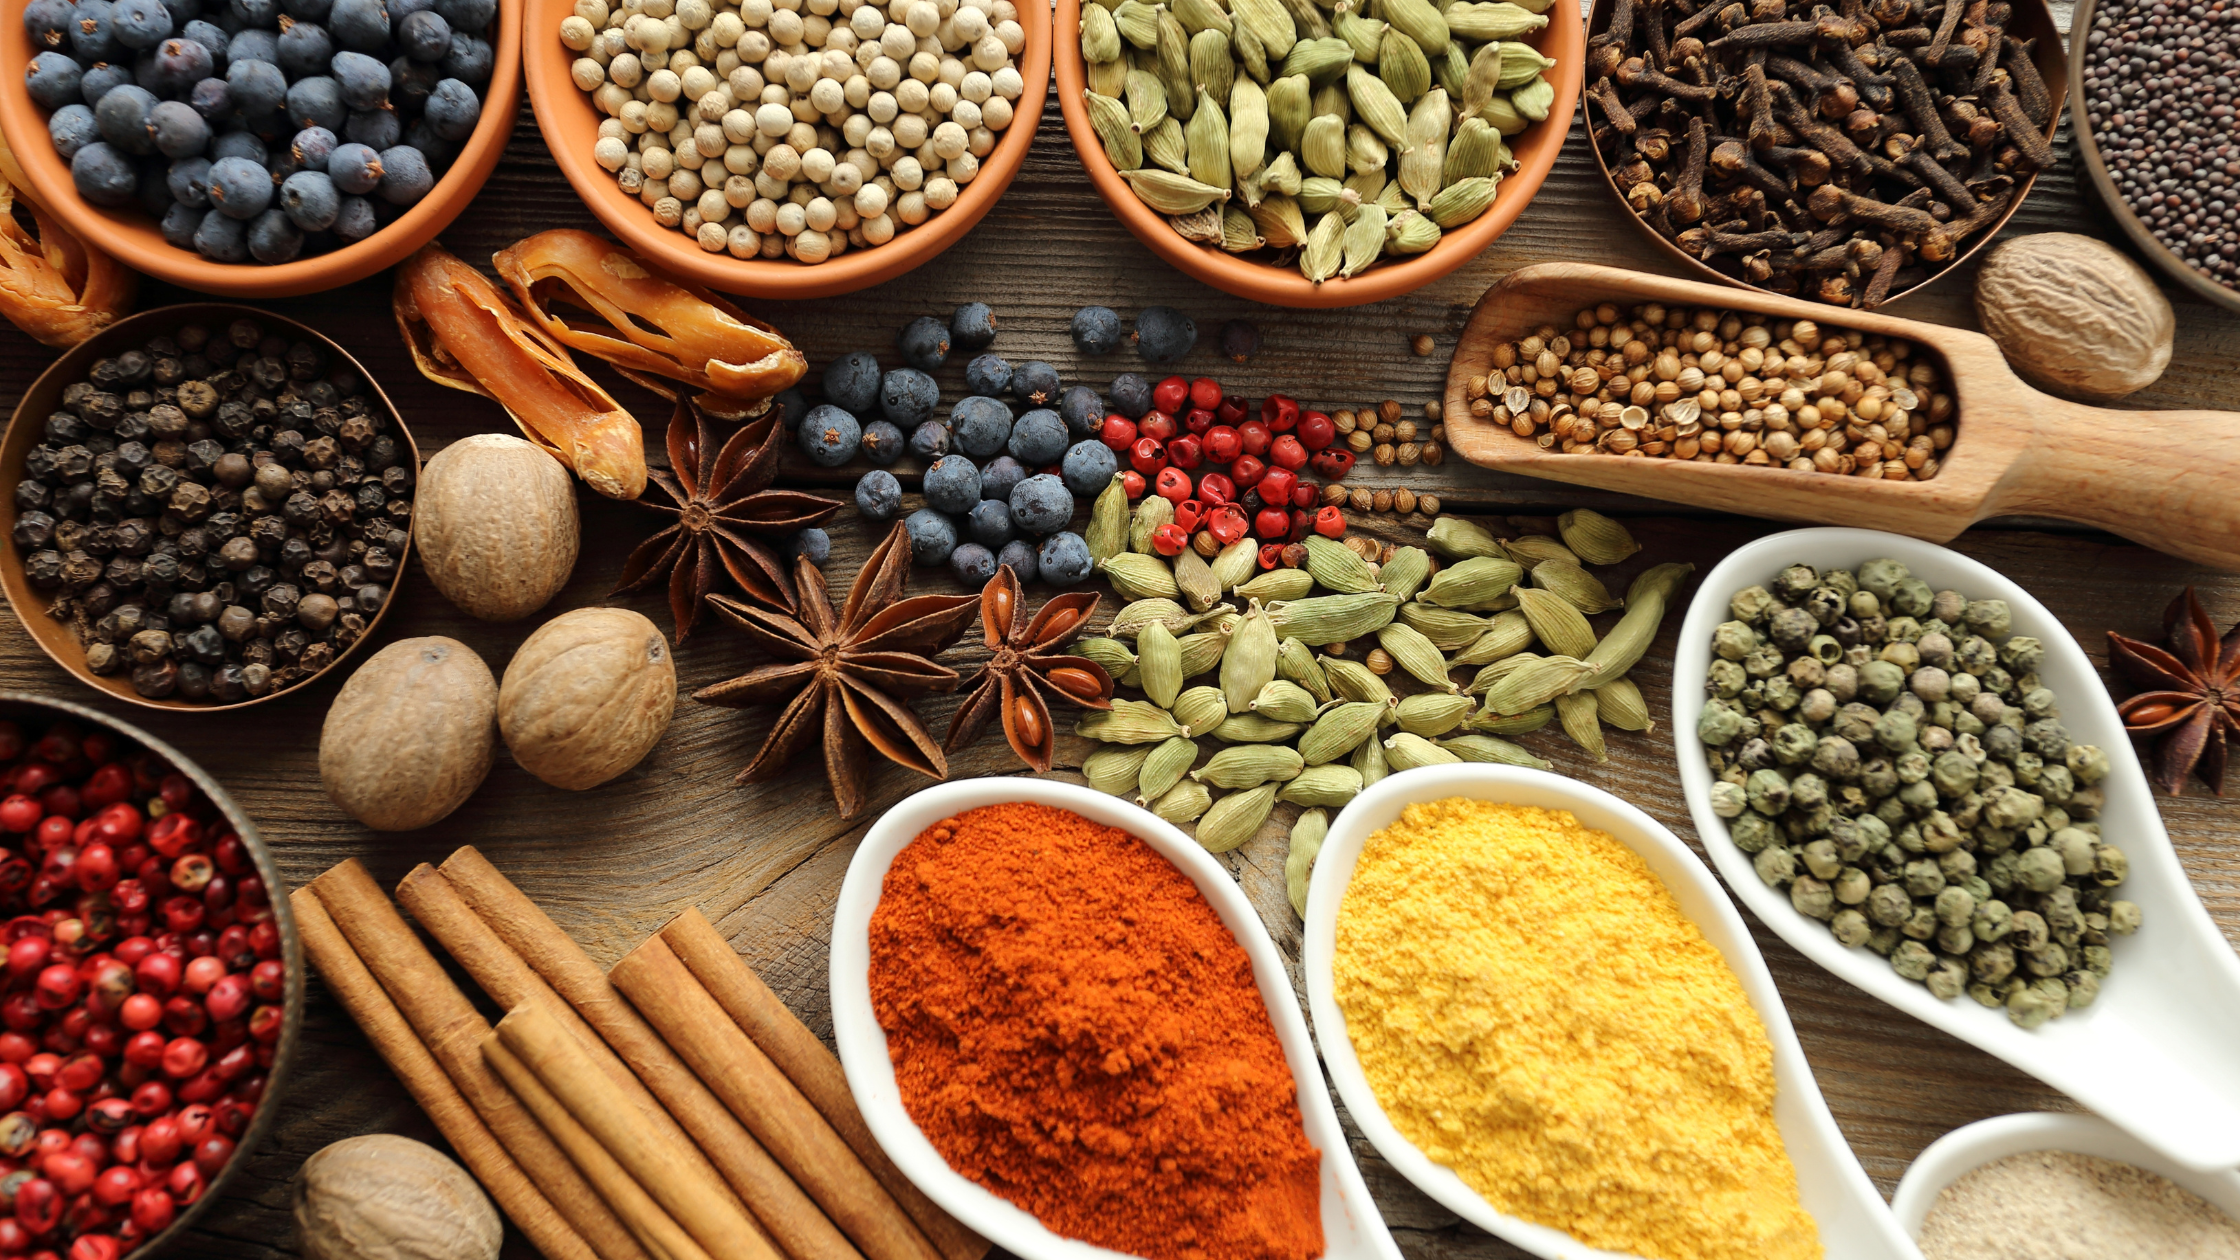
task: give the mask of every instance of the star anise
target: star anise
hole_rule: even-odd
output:
[[[648,469],[648,479],[675,504],[670,507],[643,496],[634,503],[672,518],[673,522],[638,546],[626,560],[615,595],[641,590],[666,577],[677,643],[682,644],[697,623],[703,601],[715,586],[719,565],[753,601],[790,613],[797,607],[785,563],[769,540],[778,540],[828,519],[843,506],[838,501],[796,491],[769,489],[785,437],[778,408],[740,427],[718,446],[707,415],[688,398],[678,401],[666,433],[670,469]]]
[[[1017,756],[1040,774],[1050,770],[1055,734],[1046,698],[1062,699],[1091,709],[1109,709],[1115,683],[1100,664],[1062,651],[1083,633],[1102,596],[1094,592],[1076,592],[1053,597],[1030,619],[1025,616],[1020,582],[1011,567],[1005,564],[988,583],[979,599],[986,645],[995,653],[954,716],[944,747],[950,754],[971,743],[1000,708],[1005,735]]]
[[[2152,779],[2166,792],[2177,796],[2189,774],[2196,774],[2220,796],[2230,738],[2240,737],[2240,623],[2221,637],[2190,586],[2164,610],[2166,648],[2109,632],[2110,657],[2116,673],[2141,690],[2118,704],[2118,711],[2131,735],[2157,738]]]
[[[775,778],[799,749],[821,731],[825,767],[841,819],[853,818],[863,803],[870,747],[889,759],[937,780],[947,777],[946,757],[907,703],[912,696],[956,690],[961,675],[928,659],[961,638],[981,600],[971,595],[925,595],[903,599],[912,558],[907,532],[899,522],[860,570],[844,604],[835,615],[821,571],[804,558],[795,563],[798,614],[791,616],[720,595],[707,597],[718,616],[781,660],[695,692],[696,701],[730,707],[746,707],[788,701],[759,752],[736,779],[742,783]]]

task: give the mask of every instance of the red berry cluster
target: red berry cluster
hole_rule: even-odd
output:
[[[105,732],[56,723],[34,737],[14,722],[0,722],[0,913],[5,913],[5,973],[0,986],[0,1256],[48,1260],[113,1260],[170,1225],[225,1167],[263,1096],[283,1022],[285,963],[268,891],[246,847],[213,804],[164,761]]]
[[[1211,377],[1186,380],[1177,374],[1158,383],[1152,391],[1153,409],[1136,422],[1114,413],[1105,418],[1098,436],[1130,463],[1120,475],[1131,500],[1150,490],[1175,503],[1175,523],[1154,532],[1154,545],[1163,555],[1177,556],[1201,527],[1225,547],[1249,534],[1263,541],[1261,567],[1277,567],[1283,543],[1302,541],[1311,531],[1334,537],[1344,534],[1344,517],[1335,506],[1315,510],[1317,491],[1299,475],[1304,468],[1334,482],[1350,473],[1356,456],[1335,442],[1336,429],[1329,415],[1303,409],[1289,396],[1269,395],[1255,412],[1247,398],[1227,394]],[[1229,471],[1195,471],[1206,465],[1225,466]]]

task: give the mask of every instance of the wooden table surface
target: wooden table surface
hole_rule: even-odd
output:
[[[224,715],[151,715],[94,697],[9,624],[0,627],[0,686],[91,703],[149,727],[215,773],[260,825],[291,887],[354,855],[389,885],[414,866],[475,843],[603,962],[619,957],[681,907],[698,904],[813,1028],[829,1029],[824,977],[832,901],[863,826],[924,781],[881,762],[867,811],[853,826],[839,823],[812,758],[779,783],[736,789],[731,780],[769,730],[770,710],[739,713],[683,701],[662,745],[627,777],[582,795],[547,788],[505,759],[455,815],[418,834],[375,835],[343,815],[319,790],[315,747],[338,677],[251,711]],[[1226,318],[1252,318],[1267,335],[1263,354],[1242,367],[1201,349],[1184,366],[1254,397],[1277,389],[1327,409],[1396,397],[1412,409],[1439,396],[1453,339],[1482,290],[1505,271],[1534,261],[1584,259],[1655,269],[1657,262],[1601,184],[1577,122],[1556,172],[1515,227],[1467,268],[1405,299],[1347,311],[1297,312],[1255,306],[1204,287],[1165,266],[1123,230],[1083,179],[1052,101],[1024,171],[976,232],[926,267],[876,290],[814,303],[748,303],[801,344],[816,368],[849,348],[883,352],[907,318],[979,299],[995,307],[1003,330],[994,348],[1016,361],[1039,357],[1099,387],[1133,360],[1081,361],[1065,331],[1077,306],[1174,304],[1210,331]],[[1914,1154],[1946,1131],[1990,1114],[2070,1105],[2051,1088],[1838,982],[1754,925],[1829,1105],[1871,1177],[1887,1193]],[[431,1127],[316,981],[279,1126],[176,1256],[258,1260],[297,1254],[288,1196],[300,1161],[334,1139],[383,1130],[436,1140]],[[1957,546],[2020,580],[2100,659],[2109,628],[2149,637],[2170,594],[2195,582],[2221,624],[2240,619],[2240,582],[2100,536],[2010,526],[1972,530]],[[1593,504],[1626,515],[1646,547],[1624,570],[1681,558],[1705,568],[1770,526],[1496,475],[1450,461],[1439,468],[1358,469],[1358,483],[1438,492],[1452,510],[1493,518]],[[394,397],[426,455],[466,434],[510,428],[495,405],[423,382],[397,340],[384,276],[329,295],[272,304],[349,346]],[[596,224],[555,171],[526,106],[503,163],[445,243],[475,261],[535,230]],[[1613,735],[1608,764],[1590,765],[1553,731],[1525,740],[1564,771],[1620,794],[1694,841],[1665,732],[1675,615],[1636,675],[1660,721],[1654,735]],[[2178,349],[2167,374],[2132,406],[2240,408],[2240,318],[2179,298]],[[2228,938],[2240,940],[2240,809],[2195,787],[2162,807],[2180,857]],[[1412,1191],[1356,1140],[1355,1149],[1405,1254],[1423,1259],[1521,1256]],[[495,626],[466,619],[415,573],[403,583],[382,639],[439,634],[466,641],[498,672],[538,620]],[[549,614],[604,601],[629,547],[650,528],[647,514],[585,493],[583,558]],[[1286,954],[1296,961],[1300,932],[1282,891],[1290,805],[1229,860]],[[2042,181],[2009,231],[2112,231],[2078,193],[2082,178],[2064,138],[2062,166]],[[714,627],[678,655],[680,692],[733,676],[754,662],[739,640]],[[0,326],[0,403],[11,408],[52,353]],[[1964,274],[1894,308],[1911,317],[1971,325]],[[843,591],[874,539],[850,509],[835,521],[831,581]],[[994,733],[951,763],[955,776],[1013,773],[1018,767]],[[656,436],[667,411],[646,393],[612,382]],[[858,473],[797,470],[788,479],[844,489]],[[945,730],[954,696],[920,705],[929,728]],[[948,400],[961,395],[961,357],[939,375]],[[1412,357],[1407,338],[1425,331],[1439,342],[1433,357]],[[914,589],[952,589],[943,570],[919,572]],[[1089,746],[1067,734],[1059,760],[1074,767]],[[667,609],[647,596],[628,603],[667,626]],[[188,298],[150,285],[143,305]],[[944,658],[969,672],[976,642]]]

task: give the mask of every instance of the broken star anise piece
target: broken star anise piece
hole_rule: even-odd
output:
[[[2190,586],[2164,610],[2166,648],[2109,632],[2110,659],[2116,673],[2139,690],[2118,705],[2118,712],[2133,736],[2156,739],[2152,775],[2155,784],[2172,795],[2180,794],[2188,774],[2196,774],[2220,796],[2229,740],[2240,735],[2240,623],[2221,637]]]
[[[1008,564],[989,581],[979,600],[986,643],[993,655],[955,715],[944,748],[950,754],[971,743],[999,710],[1007,739],[1020,759],[1040,774],[1050,771],[1055,736],[1046,699],[1059,698],[1092,709],[1109,709],[1115,683],[1101,666],[1086,658],[1063,653],[1082,633],[1102,598],[1095,592],[1073,592],[1052,598],[1031,619],[1025,616],[1020,582]]]
[[[804,559],[796,561],[797,615],[788,615],[715,594],[707,599],[718,615],[781,660],[695,692],[696,701],[728,707],[746,707],[788,701],[759,752],[737,778],[742,783],[774,778],[811,736],[821,734],[826,772],[842,819],[850,819],[862,808],[870,747],[889,759],[937,780],[947,776],[945,755],[908,705],[911,696],[956,690],[961,676],[929,659],[962,637],[981,601],[973,596],[925,595],[903,599],[912,555],[905,528],[899,522],[859,572],[844,605],[835,614],[821,571]]]
[[[787,612],[795,611],[795,598],[784,561],[772,543],[830,518],[843,505],[837,501],[796,491],[769,489],[785,436],[778,409],[740,427],[718,446],[706,412],[689,400],[678,401],[666,433],[670,470],[648,469],[648,478],[674,505],[657,503],[650,494],[634,502],[671,518],[671,523],[636,548],[626,561],[614,595],[641,590],[666,577],[677,643],[682,644],[697,623],[703,601],[714,588],[720,566],[753,601]]]

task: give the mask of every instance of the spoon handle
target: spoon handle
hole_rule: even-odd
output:
[[[2048,409],[2038,417],[2036,441],[1985,499],[1982,516],[2015,513],[2047,515],[2094,525],[2153,548],[2224,571],[2240,571],[2240,413],[2201,410],[2136,412],[2084,407],[2045,398]]]

